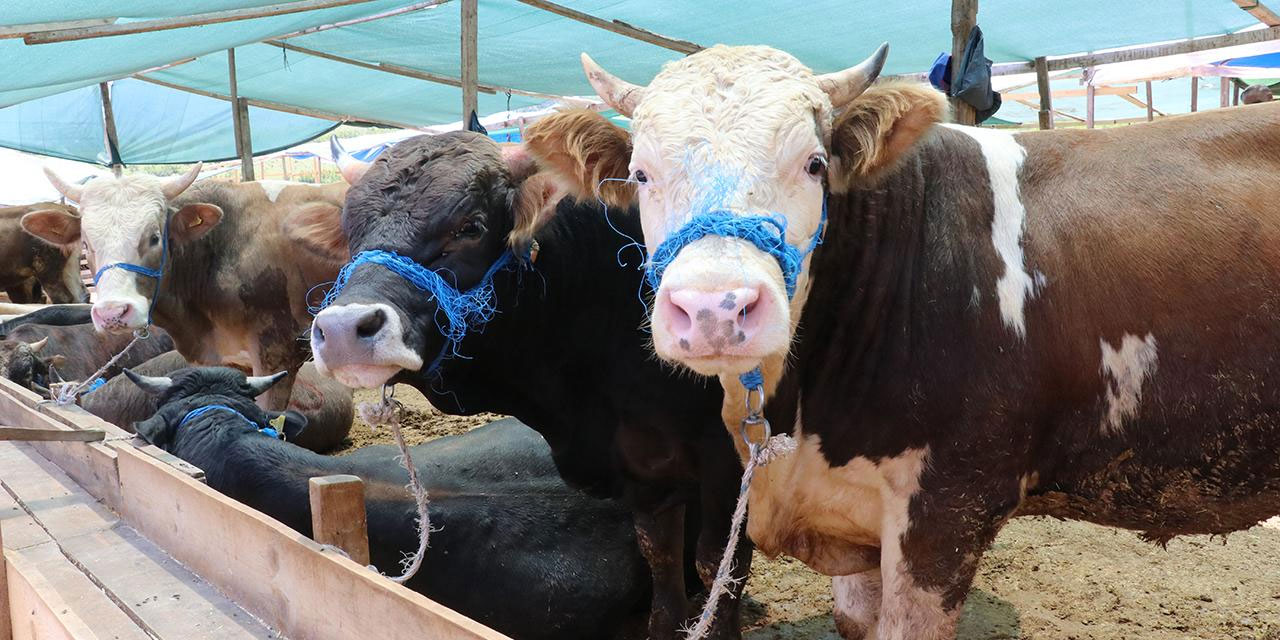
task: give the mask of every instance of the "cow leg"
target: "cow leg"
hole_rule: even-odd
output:
[[[835,625],[843,640],[876,640],[876,627],[879,616],[882,598],[882,588],[881,569],[877,568],[859,573],[843,576],[832,577]]]
[[[723,431],[713,434],[715,440],[704,444],[700,468],[701,478],[701,516],[696,549],[696,567],[704,586],[709,590],[714,580],[728,538],[732,515],[738,498],[742,468],[736,453],[723,439]],[[731,574],[733,582],[728,591],[721,599],[708,637],[729,640],[741,639],[740,608],[741,598],[750,569],[753,546],[745,532],[745,523],[744,531],[734,552],[734,562]]]
[[[882,601],[876,635],[876,640],[950,640],[955,638],[958,619],[983,554],[1020,501],[1021,495],[1017,481],[1003,482],[990,476],[949,476],[929,478],[914,495],[890,488],[885,490],[881,555]],[[986,465],[974,463],[972,469],[986,469]]]
[[[652,575],[653,589],[647,637],[651,640],[675,640],[687,618],[688,598],[685,588],[683,557],[684,553],[684,534],[685,506],[681,504],[654,511],[639,508],[635,512],[635,525],[639,547],[648,562]]]

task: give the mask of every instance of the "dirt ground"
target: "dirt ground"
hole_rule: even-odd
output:
[[[1140,540],[1133,533],[1084,523],[1025,517],[1007,525],[983,561],[960,624],[960,640],[1187,640],[1280,640],[1280,520],[1229,536],[1226,540],[1201,536],[1175,539],[1166,550]],[[744,618],[747,640],[838,640],[831,615],[830,580],[785,557],[773,560],[755,554]],[[400,384],[396,395],[405,405],[405,436],[412,443],[461,432],[501,417],[491,414],[464,417],[441,415],[415,390]],[[390,442],[390,434],[356,420],[347,448]],[[377,392],[357,392],[356,402],[375,400]]]

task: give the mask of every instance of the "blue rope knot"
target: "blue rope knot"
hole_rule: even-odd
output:
[[[187,413],[180,422],[177,428],[180,429],[189,422],[198,418],[203,415],[216,411],[224,411],[229,412],[238,417],[251,427],[263,434],[276,439],[283,440],[282,435],[274,428],[270,426],[263,427],[250,419],[234,408],[225,405],[215,404],[197,408]]]
[[[369,250],[358,254],[341,269],[333,285],[320,305],[311,311],[316,314],[334,302],[357,267],[364,264],[374,264],[384,267],[403,278],[436,301],[436,325],[445,342],[440,353],[422,372],[431,373],[447,355],[459,356],[458,347],[468,331],[480,328],[489,322],[497,311],[493,280],[495,273],[517,262],[512,251],[505,251],[489,268],[479,283],[466,291],[460,291],[443,278],[439,273],[393,251]]]

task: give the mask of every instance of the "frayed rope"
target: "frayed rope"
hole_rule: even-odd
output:
[[[81,382],[64,382],[51,384],[51,401],[58,406],[64,406],[75,404],[77,398],[84,393],[95,390],[102,385],[101,380],[107,371],[118,361],[139,341],[149,336],[145,333],[135,333],[134,337],[126,346],[99,369]]]

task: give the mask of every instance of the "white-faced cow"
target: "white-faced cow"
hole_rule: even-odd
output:
[[[662,273],[653,312],[653,342],[659,357],[722,378],[727,418],[740,418],[743,389],[736,376],[763,363],[772,423],[795,436],[799,449],[761,469],[752,484],[748,532],[764,552],[792,554],[836,579],[837,621],[846,638],[926,640],[950,637],[981,556],[1004,522],[1013,515],[1046,514],[1135,529],[1156,542],[1191,533],[1228,533],[1280,512],[1280,390],[1269,378],[1280,362],[1280,221],[1274,177],[1280,164],[1280,108],[1262,105],[1116,129],[1020,133],[944,125],[945,101],[928,87],[888,83],[868,89],[884,53],[842,74],[815,75],[788,54],[762,47],[716,47],[668,64],[646,88],[625,83],[585,59],[588,76],[604,100],[633,119],[631,136],[595,116],[567,113],[542,122],[528,135],[533,152],[546,158],[586,158],[585,168],[626,166],[637,187],[646,245],[655,256],[692,221],[712,215],[763,216],[785,224],[787,243],[803,253],[826,212],[830,219],[821,245],[793,270],[751,241],[712,233],[681,247]],[[562,162],[564,177],[589,198],[599,177],[628,178],[628,172],[605,171],[598,177]]]
[[[196,364],[236,364],[262,376],[282,370],[295,374],[306,358],[306,344],[298,338],[311,322],[305,294],[317,284],[332,280],[348,255],[339,219],[347,184],[310,185],[273,181],[238,183],[207,180],[191,185],[200,171],[199,164],[184,175],[165,181],[144,174],[98,179],[84,186],[72,185],[46,171],[55,188],[80,205],[80,218],[55,210],[35,211],[22,218],[27,232],[61,246],[84,239],[95,275],[92,320],[99,331],[133,332],[153,323],[169,332],[183,357]],[[287,404],[294,374],[259,399],[265,408],[283,409]]]

